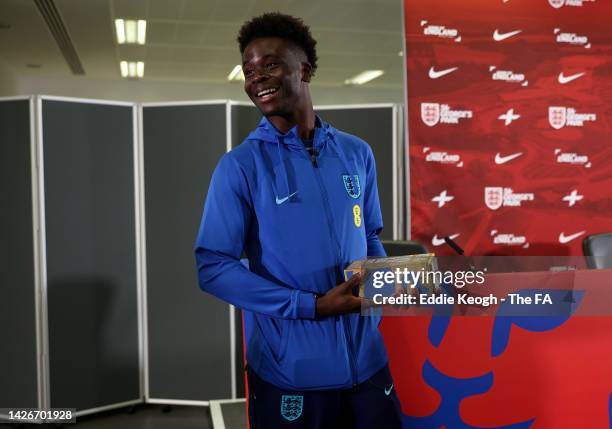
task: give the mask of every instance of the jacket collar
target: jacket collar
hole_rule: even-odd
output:
[[[249,134],[246,140],[261,140],[273,143],[281,143],[290,146],[296,146],[303,147],[303,143],[298,134],[297,125],[290,129],[287,133],[283,134],[264,116],[259,123],[256,129]],[[313,146],[318,147],[323,145],[325,140],[329,137],[333,138],[338,131],[322,119],[317,114],[316,119],[317,126],[315,128],[315,132],[313,140]]]

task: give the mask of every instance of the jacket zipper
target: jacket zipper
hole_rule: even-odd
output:
[[[337,250],[336,259],[336,266],[340,266],[341,248],[331,220],[331,211],[328,194],[322,182],[317,161],[317,154],[313,147],[310,154],[310,159],[314,169],[316,178],[322,194],[328,226],[332,238],[336,245]],[[342,315],[344,329],[347,340],[349,352],[349,361],[351,369],[352,384],[354,387],[357,383],[357,378],[356,361],[352,339],[352,330],[350,324],[350,315]]]

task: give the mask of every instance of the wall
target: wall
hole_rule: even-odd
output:
[[[10,95],[16,95],[15,81],[13,73],[9,68],[1,64],[0,65],[0,97]]]

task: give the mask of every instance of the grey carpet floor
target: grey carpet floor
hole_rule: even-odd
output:
[[[246,418],[247,413],[246,408],[246,404],[243,402],[239,403],[233,403],[220,405],[223,415],[225,427],[227,429],[243,429],[247,427]]]

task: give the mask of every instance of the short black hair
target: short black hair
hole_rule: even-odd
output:
[[[304,51],[311,66],[311,75],[313,75],[317,67],[316,41],[312,37],[309,26],[305,25],[301,19],[285,14],[274,12],[255,17],[244,23],[239,32],[237,39],[240,49],[240,53],[243,54],[246,47],[250,42],[258,38],[269,37],[278,37],[288,40]]]

